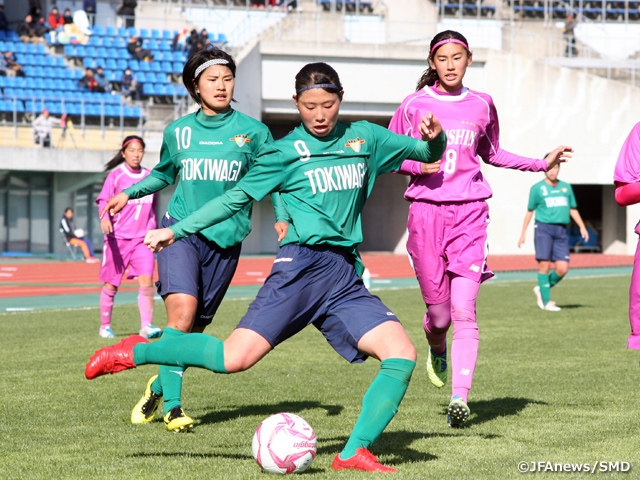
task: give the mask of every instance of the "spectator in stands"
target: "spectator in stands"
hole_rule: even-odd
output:
[[[96,71],[94,76],[98,86],[100,88],[105,92],[110,92],[111,90],[110,83],[105,74],[102,66],[97,66]]]
[[[138,83],[132,72],[130,68],[127,68],[124,72],[121,78],[121,90],[125,95],[130,97],[135,100],[140,100],[141,95],[142,91],[142,84]]]
[[[71,10],[68,8],[66,8],[63,14],[64,24],[67,25],[73,24],[73,18]]]
[[[39,0],[29,0],[29,13],[35,21],[40,18],[42,14],[41,1]]]
[[[577,56],[577,50],[575,46],[575,42],[574,29],[577,23],[572,14],[568,14],[566,18],[563,30],[563,35],[566,41],[566,46],[565,57],[572,57]]]
[[[135,27],[135,9],[137,6],[137,0],[122,0],[122,3],[118,9],[117,8],[116,14],[122,18],[123,23],[124,27]]]
[[[88,18],[91,26],[95,26],[96,7],[97,9],[96,0],[84,0],[83,3],[83,9],[87,15]]]
[[[93,69],[86,67],[85,74],[79,81],[79,85],[84,88],[92,92],[99,93],[104,93],[105,89],[99,85],[97,80],[94,74]]]
[[[172,50],[188,50],[189,32],[187,28],[184,28],[174,36],[172,44]]]
[[[184,49],[185,51],[189,52],[189,56],[191,56],[191,52],[196,44],[200,41],[200,37],[196,29],[192,29],[190,33],[185,42]]]
[[[211,44],[211,41],[208,32],[206,28],[203,28],[201,31],[199,37],[201,45],[202,43],[202,48],[207,48],[207,46]]]
[[[7,32],[9,28],[8,20],[4,12],[4,5],[0,4],[0,30]]]
[[[152,56],[151,50],[142,48],[143,40],[137,35],[132,35],[129,40],[127,47],[128,52],[137,60],[142,61],[149,61],[153,59],[153,54]]]
[[[80,247],[84,254],[87,263],[97,263],[100,261],[94,256],[93,251],[92,242],[87,238],[85,238],[84,230],[76,228],[73,219],[73,208],[67,207],[64,212],[60,223],[60,227],[63,231],[66,238],[69,244]]]
[[[37,34],[39,27],[38,23],[34,19],[32,15],[28,14],[23,22],[18,25],[17,32],[23,42],[40,43],[44,42],[43,38]]]
[[[4,54],[4,59],[6,63],[6,68],[7,76],[15,77],[16,76],[25,76],[24,72],[21,65],[17,63],[15,55],[12,51],[6,51]]]
[[[51,11],[48,18],[49,27],[53,30],[57,29],[59,26],[63,26],[65,23],[63,15],[60,12],[58,8],[54,6]]]
[[[58,124],[60,119],[50,116],[49,110],[45,108],[39,116],[31,123],[34,130],[34,143],[39,146],[48,148],[51,147],[51,135],[54,124]]]

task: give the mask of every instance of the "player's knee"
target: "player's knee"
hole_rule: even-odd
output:
[[[227,373],[234,373],[241,372],[247,370],[252,367],[256,363],[249,359],[231,355],[230,357],[225,354],[224,366]]]
[[[556,274],[561,277],[563,277],[567,274],[569,269],[568,265],[566,266],[561,266],[556,268]]]

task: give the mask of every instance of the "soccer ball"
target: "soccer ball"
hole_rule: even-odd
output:
[[[281,474],[288,474],[296,472],[301,472],[307,469],[316,455],[317,443],[315,432],[305,420],[295,414],[287,413],[280,413],[271,416],[264,420],[258,427],[254,435],[252,443],[252,452],[257,463],[267,472]]]

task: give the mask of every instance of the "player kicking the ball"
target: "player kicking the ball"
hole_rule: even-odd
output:
[[[151,249],[161,251],[179,239],[229,218],[239,209],[274,192],[279,192],[292,221],[268,278],[235,330],[224,342],[208,335],[194,334],[150,344],[142,337],[132,336],[116,345],[99,350],[91,358],[84,373],[88,379],[146,364],[197,366],[218,373],[236,373],[250,368],[280,343],[313,324],[339,354],[352,363],[361,362],[371,356],[381,361],[380,371],[363,397],[361,413],[344,448],[333,460],[332,468],[336,470],[350,469],[389,473],[396,470],[378,462],[369,449],[395,415],[407,389],[416,362],[416,350],[396,316],[365,288],[360,276],[364,268],[356,247],[362,241],[361,212],[378,176],[399,168],[405,157],[424,162],[438,162],[446,144],[439,121],[427,113],[417,127],[422,134],[422,141],[399,135],[367,122],[337,122],[343,91],[337,72],[324,62],[305,65],[296,77],[294,101],[303,123],[286,137],[260,149],[254,166],[235,188],[169,228],[150,231],[145,239]]]

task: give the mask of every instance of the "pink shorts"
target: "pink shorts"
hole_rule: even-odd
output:
[[[422,292],[425,303],[430,305],[442,303],[450,298],[450,276],[447,272],[467,278],[480,283],[494,276],[485,263],[489,252],[487,240],[489,221],[488,206],[485,200],[465,203],[451,203],[439,204],[424,202],[412,202],[409,209],[407,249]]]
[[[142,275],[146,275],[153,276],[155,264],[154,254],[143,243],[144,238],[124,239],[117,239],[111,235],[107,235],[105,239],[102,256],[102,261],[99,280],[117,286],[121,284],[123,275],[128,266],[127,278],[130,279]]]

